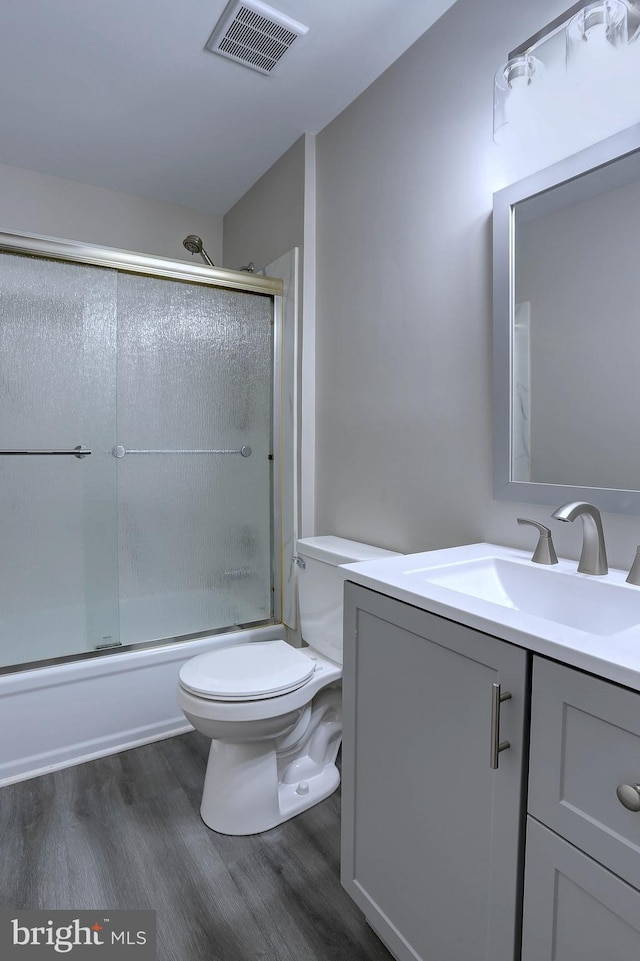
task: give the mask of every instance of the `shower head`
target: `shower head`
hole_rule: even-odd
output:
[[[199,254],[202,258],[209,266],[214,267],[214,264],[204,248],[201,238],[196,235],[188,235],[183,241],[183,246],[192,254]]]
[[[201,238],[195,235],[189,235],[183,240],[183,245],[191,254],[200,253],[202,250],[202,242]]]

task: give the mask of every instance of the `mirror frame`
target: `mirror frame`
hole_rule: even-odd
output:
[[[514,209],[517,204],[592,171],[608,166],[617,160],[640,150],[640,124],[637,124],[495,193],[493,207],[493,286],[494,308],[493,339],[494,387],[494,434],[493,439],[494,499],[559,506],[568,501],[585,500],[606,511],[640,515],[640,490],[581,487],[512,480],[512,384],[513,370],[512,357],[515,292],[514,228],[515,220]]]

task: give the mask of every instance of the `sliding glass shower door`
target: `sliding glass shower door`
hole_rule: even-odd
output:
[[[272,425],[273,297],[34,256],[0,253],[0,668],[265,621],[272,616]]]
[[[112,271],[7,254],[0,255],[0,549],[0,661],[1,665],[37,661],[118,642],[116,466],[108,452],[115,430],[116,364],[116,273]]]
[[[123,643],[194,633],[271,617],[271,472],[272,298],[134,275],[120,275],[118,283],[118,479],[121,636]]]

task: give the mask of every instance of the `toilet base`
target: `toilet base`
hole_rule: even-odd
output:
[[[301,714],[296,725],[279,738],[256,741],[232,742],[212,739],[200,812],[205,825],[220,833],[239,836],[261,833],[286,821],[330,796],[339,787],[340,775],[335,763],[341,740],[342,729],[340,708],[341,690],[339,683],[322,690]]]
[[[258,744],[232,744],[212,741],[200,812],[205,824],[214,831],[227,835],[240,836],[262,833],[286,821],[330,796],[339,786],[340,774],[334,762],[328,762],[319,772],[296,783],[278,783],[276,755],[275,749],[269,750]]]

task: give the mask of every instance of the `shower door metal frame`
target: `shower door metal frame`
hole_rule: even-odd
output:
[[[273,305],[272,375],[272,421],[271,470],[272,498],[271,513],[273,617],[269,619],[248,624],[230,625],[196,633],[157,639],[100,650],[85,652],[0,668],[0,675],[25,669],[141,649],[225,633],[234,629],[246,629],[280,622],[282,618],[282,556],[281,452],[283,284],[283,280],[235,270],[176,261],[164,257],[142,254],[132,251],[59,239],[42,235],[0,231],[0,252],[23,254],[43,258],[103,267],[126,273],[133,273],[224,289],[271,296]],[[55,451],[37,451],[37,453],[62,453],[83,457],[85,450]],[[28,451],[10,451],[9,453],[36,453]]]

